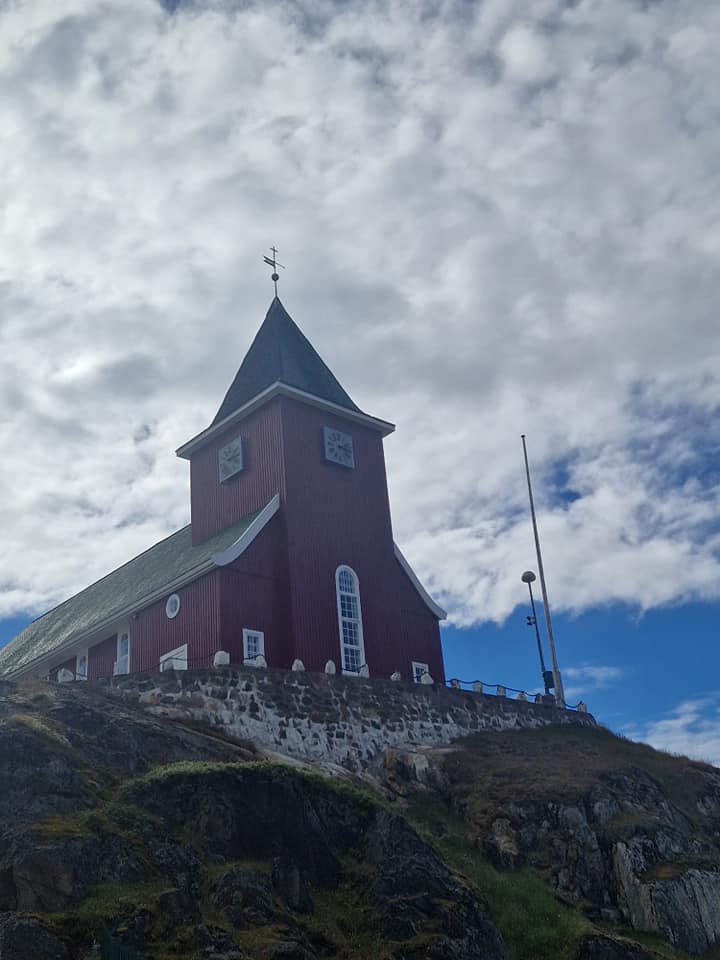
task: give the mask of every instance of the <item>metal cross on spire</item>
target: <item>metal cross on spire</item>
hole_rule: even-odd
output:
[[[277,283],[279,279],[279,275],[277,272],[277,267],[284,269],[286,268],[277,261],[276,256],[278,251],[273,245],[270,249],[272,253],[272,258],[265,256],[263,258],[265,263],[273,268],[273,272],[271,278],[274,284],[274,289],[275,295],[277,298]]]

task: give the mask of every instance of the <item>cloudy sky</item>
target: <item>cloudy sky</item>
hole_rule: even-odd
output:
[[[209,423],[269,303],[272,292],[261,257],[273,242],[281,249],[283,302],[360,406],[399,425],[386,444],[396,538],[450,615],[444,646],[450,673],[526,687],[537,674],[523,620],[526,595],[518,574],[534,565],[519,435],[527,432],[549,583],[569,696],[586,698],[601,720],[653,742],[720,762],[720,656],[715,652],[720,601],[718,296],[720,248],[720,7],[687,0],[413,2],[177,0],[0,0],[0,629],[3,635],[188,521],[187,466],[172,451]]]

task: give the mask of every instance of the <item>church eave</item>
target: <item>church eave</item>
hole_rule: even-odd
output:
[[[432,613],[440,620],[447,620],[447,612],[434,601],[424,587],[400,549],[398,545],[394,543],[394,551],[396,559],[408,577],[418,593]]]
[[[391,423],[345,407],[315,396],[277,380],[251,400],[220,421],[211,425],[176,450],[176,456],[189,460],[194,453],[221,433],[247,417],[261,406],[277,396],[286,396],[292,399],[296,399],[334,414],[347,420],[357,422],[377,431],[384,437],[395,431],[395,425]]]

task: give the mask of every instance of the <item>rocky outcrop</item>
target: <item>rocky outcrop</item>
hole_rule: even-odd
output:
[[[85,960],[103,928],[152,957],[170,941],[177,956],[249,960],[314,960],[341,955],[348,930],[372,953],[380,936],[393,960],[507,958],[502,939],[477,893],[457,878],[401,816],[352,788],[285,766],[255,761],[247,748],[168,723],[85,693],[57,688],[40,711],[21,699],[0,707],[0,805],[0,957],[5,960]]]
[[[692,953],[702,953],[720,941],[720,855],[717,849],[691,833],[691,825],[661,796],[638,803],[637,789],[629,790],[625,784],[626,799],[619,802],[609,794],[587,798],[587,802],[570,805],[536,802],[509,804],[511,816],[494,819],[479,840],[486,855],[499,866],[515,868],[526,862],[545,873],[559,897],[570,903],[595,905],[590,914],[602,920],[626,919],[634,928],[658,933],[677,946]],[[626,839],[618,840],[616,834],[629,810],[638,822]],[[607,810],[616,809],[615,817],[607,819]],[[697,863],[713,864],[714,868],[698,868]]]
[[[661,782],[652,768],[657,759],[647,747],[641,747],[651,769],[640,766],[603,771],[601,777],[584,785],[582,775],[573,773],[572,756],[568,756],[567,802],[560,801],[557,789],[549,790],[540,778],[534,790],[509,788],[481,818],[474,817],[477,844],[491,861],[503,869],[514,869],[528,863],[546,878],[560,899],[582,906],[591,919],[608,922],[623,920],[636,929],[658,933],[674,945],[693,953],[703,953],[720,941],[720,772],[706,766],[678,760],[678,781]],[[682,765],[687,763],[687,783],[681,776]]]
[[[314,913],[313,890],[335,890],[348,876],[346,861],[351,855],[359,867],[367,868],[364,880],[354,879],[364,902],[370,906],[383,937],[398,944],[397,957],[414,957],[412,943],[422,937],[428,951],[421,956],[466,960],[480,956],[493,960],[506,957],[502,940],[476,895],[459,882],[402,818],[353,793],[330,789],[319,781],[309,781],[290,771],[264,767],[215,768],[191,773],[179,771],[141,781],[130,794],[132,801],[163,822],[167,841],[177,841],[192,828],[193,846],[214,862],[260,861],[272,864],[269,876],[234,866],[213,882],[211,898],[230,920],[240,925],[281,921],[295,932],[295,941],[310,955],[312,945],[304,943],[296,916]]]
[[[365,765],[264,760],[258,747],[225,738],[218,730],[160,717],[87,687],[37,685],[0,694],[0,959],[34,957],[44,960],[84,960],[95,955],[101,929],[154,957],[162,943],[172,956],[229,960],[367,960],[506,960],[499,924],[514,952],[513,921],[498,902],[487,860],[502,871],[500,886],[511,893],[513,872],[524,866],[517,895],[524,897],[528,875],[550,905],[542,917],[567,904],[550,953],[542,951],[542,933],[518,960],[555,960],[558,944],[574,960],[656,960],[657,953],[629,941],[629,927],[654,932],[675,946],[699,954],[720,944],[720,771],[625,742],[591,725],[485,732],[453,744],[396,746],[367,758]],[[312,774],[309,768],[331,771],[332,779]]]
[[[667,838],[660,834],[661,841],[644,836],[635,836],[626,842],[616,843],[612,848],[619,903],[623,913],[636,928],[658,932],[671,942],[693,953],[702,953],[720,941],[720,861],[713,870],[683,865],[682,860],[678,862],[659,859],[659,848],[668,846]]]

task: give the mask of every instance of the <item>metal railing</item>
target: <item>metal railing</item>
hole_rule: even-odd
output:
[[[453,678],[445,681],[445,686],[452,689],[465,690],[490,695],[494,695],[501,698],[508,698],[508,694],[516,694],[513,699],[540,704],[555,704],[555,696],[537,692],[529,692],[521,689],[513,688],[505,684],[489,683],[479,680],[469,681]],[[576,705],[565,703],[565,709],[581,712],[587,712],[587,707],[583,701],[579,701]]]

